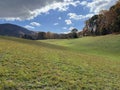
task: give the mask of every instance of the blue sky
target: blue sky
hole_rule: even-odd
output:
[[[58,33],[64,33],[71,32],[69,31],[73,28],[77,28],[78,30],[82,30],[84,26],[85,21],[94,15],[99,13],[102,10],[108,10],[110,7],[111,6],[115,4],[117,0],[10,0],[0,0],[0,12],[2,12],[0,15],[0,23],[9,23],[16,24],[34,31],[40,31],[49,32],[47,31]]]

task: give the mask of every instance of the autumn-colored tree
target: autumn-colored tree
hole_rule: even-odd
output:
[[[114,25],[114,30],[113,28],[114,32],[120,32],[120,1],[116,2],[118,3],[111,9],[116,13],[116,19],[113,25]]]
[[[118,32],[116,33],[120,32],[120,0],[117,2],[117,3],[108,10],[104,10],[100,11],[99,15],[94,15],[93,17],[86,21],[86,24],[83,30],[83,34],[86,35],[104,35],[114,33]]]
[[[120,26],[120,1],[119,1],[115,4],[117,5],[112,6],[109,11],[105,11],[103,14],[105,18],[104,17],[105,25],[104,24],[105,27],[104,28],[110,32],[108,33],[120,32],[120,28],[119,30]]]

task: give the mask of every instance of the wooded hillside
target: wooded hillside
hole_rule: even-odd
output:
[[[88,35],[103,35],[115,33],[120,33],[120,1],[119,1],[115,4],[117,5],[112,6],[109,10],[103,10],[98,14],[100,15],[95,15],[91,18],[85,22],[85,26],[82,32],[84,36],[85,34],[85,36]]]

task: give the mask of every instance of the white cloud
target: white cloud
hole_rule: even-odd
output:
[[[61,11],[66,11],[68,10],[70,5],[74,6],[75,7],[80,4],[80,1],[78,0],[73,1],[75,0],[33,0],[35,1],[31,0],[10,0],[12,1],[8,0],[0,0],[0,10],[1,14],[0,15],[0,19],[11,20],[29,20],[34,18],[44,13],[49,13],[50,10],[57,10],[63,12]]]
[[[76,27],[70,27],[69,29],[70,31]]]
[[[70,20],[65,20],[66,24],[68,25],[72,24],[72,21]]]
[[[60,20],[63,18],[59,17],[57,18]]]
[[[77,15],[76,13],[69,13],[68,15],[70,19],[79,20],[89,18],[93,16],[94,14],[81,15]]]
[[[72,31],[68,31],[66,32],[62,32],[62,34],[67,34],[71,32]]]
[[[23,27],[26,27],[24,28],[30,29],[34,29],[35,27],[28,25],[27,25]]]
[[[35,26],[41,26],[41,24],[37,22],[31,22],[30,25]]]
[[[58,23],[54,23],[55,26],[60,24]]]
[[[68,28],[66,27],[61,28],[65,30]]]
[[[87,1],[83,1],[79,4],[83,5],[87,5],[89,3]]]
[[[7,17],[5,18],[0,18],[1,19],[5,19],[7,21],[12,21],[17,20],[22,21],[19,17],[13,18],[15,17]]]
[[[89,8],[91,13],[97,14],[102,10],[107,10],[119,0],[92,0],[92,2],[87,2],[85,1],[81,2],[81,6],[82,5],[86,7]]]
[[[35,27],[39,27],[41,24],[37,22],[32,22],[28,25],[23,26],[28,29],[34,29]]]

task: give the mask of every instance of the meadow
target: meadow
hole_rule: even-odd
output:
[[[120,90],[120,35],[106,35],[108,36],[89,37],[85,37],[77,39],[51,40],[44,40],[36,41],[21,39],[11,37],[6,37],[0,36],[0,90]]]

